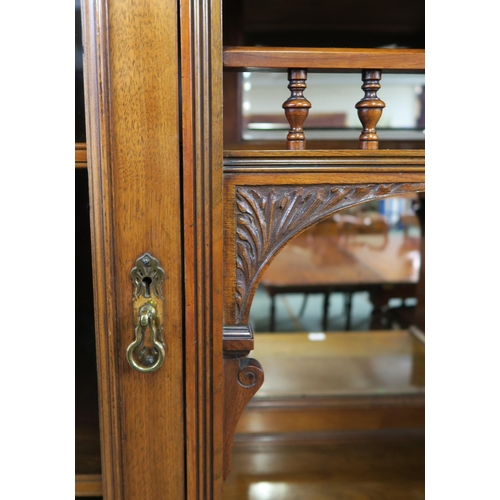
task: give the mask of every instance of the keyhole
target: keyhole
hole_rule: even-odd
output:
[[[144,286],[144,296],[145,298],[149,298],[151,297],[150,292],[150,288],[152,281],[150,277],[144,277],[142,281]]]

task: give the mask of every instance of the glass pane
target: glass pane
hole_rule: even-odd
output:
[[[75,142],[86,142],[85,119],[84,93],[83,76],[83,52],[82,37],[81,14],[81,9],[80,0],[76,0],[75,7],[75,106]]]
[[[354,73],[343,74],[333,73],[309,73],[307,79],[307,88],[303,94],[312,104],[303,127],[308,140],[337,140],[348,139],[357,140],[362,128],[355,104],[363,98],[361,75]],[[247,140],[284,140],[290,127],[281,106],[290,95],[286,73],[244,72],[242,82],[242,139]],[[377,126],[380,141],[401,139],[424,141],[424,106],[423,95],[425,83],[425,74],[382,74],[381,85],[378,96],[386,105]]]
[[[255,349],[251,354],[265,366],[265,383],[253,398],[314,397],[320,396],[420,394],[424,393],[424,343],[409,330],[410,325],[418,325],[417,304],[424,299],[420,294],[422,230],[416,210],[423,203],[416,193],[402,197],[393,197],[367,203],[343,211],[313,226],[289,242],[278,254],[264,273],[253,302],[250,317],[255,333]]]

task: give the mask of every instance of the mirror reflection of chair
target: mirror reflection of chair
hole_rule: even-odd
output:
[[[361,212],[355,215],[336,214],[336,216],[339,226],[339,232],[340,236],[339,243],[346,244],[359,244],[357,236],[369,234],[372,235],[379,235],[383,236],[381,245],[376,247],[382,250],[387,245],[390,226],[387,220],[382,214],[373,211],[365,213]],[[346,291],[344,294],[344,312],[346,319],[345,328],[346,332],[351,330],[352,305],[354,291]],[[373,246],[373,243],[362,242],[361,244],[367,244]]]
[[[398,307],[388,308],[387,315],[389,326],[393,329],[396,325],[400,328],[407,328],[412,329],[421,335],[425,332],[425,193],[421,193],[418,198],[414,203],[414,215],[410,214],[403,214],[401,218],[404,234],[406,239],[410,238],[409,233],[412,227],[417,227],[420,231],[420,262],[419,277],[416,289],[416,299],[417,301],[415,305],[405,305],[404,303]]]
[[[342,313],[346,320],[341,329],[345,331],[351,330],[353,299],[353,294],[359,292],[375,292],[386,283],[404,284],[414,279],[411,267],[415,265],[417,238],[409,239],[407,244],[401,244],[400,232],[393,233],[385,215],[373,210],[368,210],[359,210],[338,213],[316,224],[289,242],[279,253],[262,278],[262,284],[271,299],[270,322],[270,332],[275,331],[276,295],[299,293],[305,295],[296,315],[289,311],[295,323],[299,324],[298,318],[304,317],[310,294],[323,294],[323,317],[321,327],[327,332],[331,293],[342,294],[344,301]],[[375,321],[372,326],[377,327]]]
[[[382,235],[381,245],[375,245],[378,248],[383,249],[387,243],[390,225],[385,216],[377,212],[361,212],[355,215],[347,214],[339,214],[336,216],[339,226],[339,243],[344,244],[357,244],[374,246],[374,241],[367,242],[358,238],[361,235]]]

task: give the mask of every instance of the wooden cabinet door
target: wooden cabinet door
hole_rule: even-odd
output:
[[[96,330],[100,401],[101,440],[104,496],[109,499],[138,499],[185,498],[182,258],[179,121],[177,5],[175,1],[111,1],[89,2],[85,5],[85,33],[87,132],[89,151],[89,172],[96,315]],[[166,358],[162,367],[153,373],[141,373],[129,366],[125,354],[134,337],[133,285],[130,274],[138,258],[146,252],[158,260],[165,273],[162,288],[164,298],[162,334],[166,348]]]
[[[222,139],[220,2],[180,0],[88,0],[82,5],[88,153],[99,399],[103,492],[107,500],[221,499],[222,478]],[[146,253],[164,270],[161,333],[165,347],[165,361],[158,370],[142,374],[127,363],[126,351],[133,341],[138,322],[131,271]]]

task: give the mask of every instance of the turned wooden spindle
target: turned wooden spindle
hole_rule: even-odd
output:
[[[303,93],[306,88],[307,69],[288,69],[288,77],[289,83],[288,88],[291,92],[291,96],[286,100],[282,107],[284,108],[286,117],[291,127],[287,137],[287,150],[302,150],[306,149],[306,137],[303,130],[303,125],[307,117],[311,103],[304,97]]]
[[[378,136],[376,132],[376,126],[382,114],[385,103],[377,96],[377,92],[380,88],[381,70],[362,70],[362,76],[363,84],[361,88],[365,91],[365,95],[355,106],[358,111],[358,115],[363,127],[362,133],[359,137],[359,149],[378,149]]]

